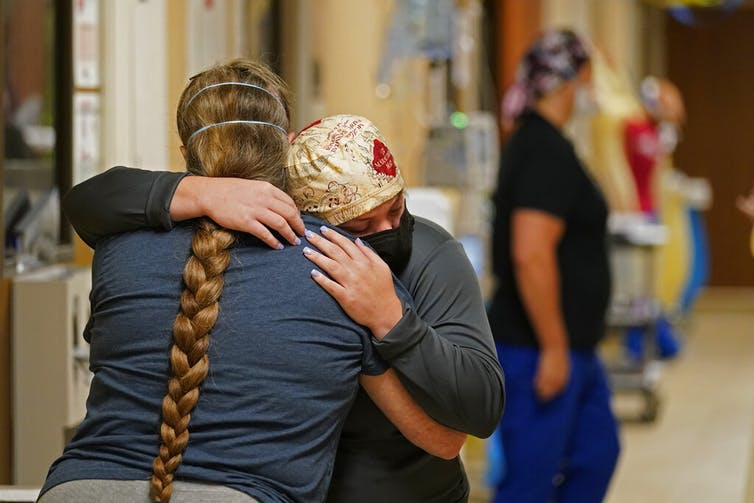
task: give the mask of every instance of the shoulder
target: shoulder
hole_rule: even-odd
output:
[[[414,246],[425,246],[433,248],[449,241],[454,241],[453,236],[445,229],[436,223],[426,218],[414,215],[415,220],[414,235]]]
[[[463,250],[461,245],[446,229],[434,222],[426,218],[415,216],[416,223],[415,223],[412,246],[412,263],[414,257],[419,258],[422,263],[427,262],[439,255],[445,255],[449,253],[456,256],[459,252],[463,255]]]
[[[417,311],[422,318],[434,307],[445,305],[446,300],[470,295],[479,290],[477,277],[461,243],[440,226],[424,218],[416,217],[416,221],[411,258],[406,269],[401,275],[400,279],[406,286],[414,299]]]
[[[569,145],[568,140],[562,135],[558,129],[544,119],[536,115],[528,115],[522,122],[511,138],[511,142],[515,142],[530,148],[546,146],[549,147],[561,147]]]
[[[96,253],[105,254],[133,255],[137,257],[147,254],[151,256],[159,255],[158,250],[166,251],[183,245],[190,246],[190,240],[193,233],[193,226],[191,222],[183,222],[170,232],[148,229],[132,231],[112,235],[97,242]]]
[[[180,227],[170,232],[147,230],[135,231],[112,235],[97,242],[92,264],[92,299],[110,299],[114,298],[131,299],[143,295],[148,288],[152,297],[167,294],[180,287],[182,272],[190,253],[192,230],[190,225]]]
[[[132,231],[112,235],[98,241],[94,254],[95,260],[105,261],[114,260],[124,264],[143,264],[144,269],[153,265],[159,267],[176,260],[185,260],[190,252],[193,233],[193,225],[189,222],[183,222],[171,231],[167,231],[148,229]]]
[[[514,134],[506,145],[504,154],[501,159],[502,165],[508,169],[531,173],[558,169],[564,164],[573,164],[569,161],[576,159],[575,151],[570,141],[552,126],[541,119],[533,118],[526,121]]]
[[[415,216],[415,224],[413,236],[411,259],[407,268],[400,278],[404,279],[426,273],[428,269],[445,268],[452,262],[454,257],[465,256],[459,242],[447,231],[439,225],[423,217]],[[439,258],[450,255],[451,259],[447,260]]]

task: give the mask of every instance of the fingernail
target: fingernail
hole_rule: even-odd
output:
[[[325,226],[321,226],[320,229],[322,233],[325,233],[329,231],[329,230],[330,229]]]
[[[308,240],[316,235],[311,231],[307,229],[305,231],[305,236]]]
[[[303,249],[303,253],[306,255],[308,255],[312,253],[314,251],[308,247],[304,247]]]
[[[355,241],[357,244],[363,246],[363,243],[361,239],[357,237]]]
[[[296,237],[294,241],[294,244],[297,246],[301,244],[301,242],[300,238]]]
[[[280,243],[279,242],[276,248],[278,250],[283,250],[284,248],[284,246]]]
[[[318,270],[314,269],[311,271],[311,275],[314,277],[317,277],[321,275],[321,274]]]

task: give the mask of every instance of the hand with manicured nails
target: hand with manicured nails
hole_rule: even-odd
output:
[[[293,245],[299,245],[300,241],[296,234],[303,235],[305,228],[299,212],[292,199],[284,192],[268,182],[234,178],[217,178],[194,176],[189,176],[180,181],[171,203],[170,214],[172,219],[178,221],[206,215],[220,225],[226,228],[251,234],[258,238],[272,248],[281,249],[282,245],[270,230],[277,231],[281,237]]]
[[[388,265],[371,249],[358,238],[353,242],[336,231],[323,226],[320,235],[307,230],[305,235],[311,244],[317,248],[319,252],[308,247],[303,250],[305,256],[327,275],[317,270],[312,270],[312,278],[339,303],[344,310],[354,321],[369,328],[375,338],[382,339],[397,323],[403,316],[402,304],[395,292],[392,275]]]

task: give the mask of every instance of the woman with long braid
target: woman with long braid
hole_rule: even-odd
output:
[[[408,439],[437,457],[454,459],[466,436],[434,422],[412,401],[396,377],[376,355],[365,328],[348,318],[333,299],[309,279],[311,263],[294,247],[273,251],[256,238],[230,232],[206,218],[178,225],[172,233],[141,231],[116,235],[98,242],[93,265],[92,314],[84,335],[91,345],[90,364],[94,374],[87,404],[87,416],[49,473],[39,502],[131,502],[162,501],[315,502],[324,501],[340,432],[360,385]],[[265,181],[284,189],[289,115],[285,84],[264,66],[237,60],[194,76],[182,95],[178,109],[178,128],[188,172],[198,176],[231,177]],[[306,216],[303,221],[309,229],[326,229],[319,220]],[[409,295],[396,289],[404,303]]]

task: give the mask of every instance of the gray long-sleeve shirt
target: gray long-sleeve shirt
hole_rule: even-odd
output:
[[[415,310],[407,310],[402,319],[376,346],[380,354],[398,373],[415,400],[436,420],[453,428],[482,438],[491,434],[501,417],[504,404],[503,374],[497,359],[476,276],[459,243],[440,227],[423,218],[417,218],[414,230],[412,258],[400,278],[415,300]],[[408,442],[364,394],[360,393],[343,430],[328,501],[429,501],[444,502],[465,501],[468,485],[459,460],[446,461],[430,456]],[[77,185],[64,197],[64,211],[81,237],[91,246],[102,236],[142,227],[172,228],[169,212],[171,198],[184,173],[156,172],[117,167]]]

